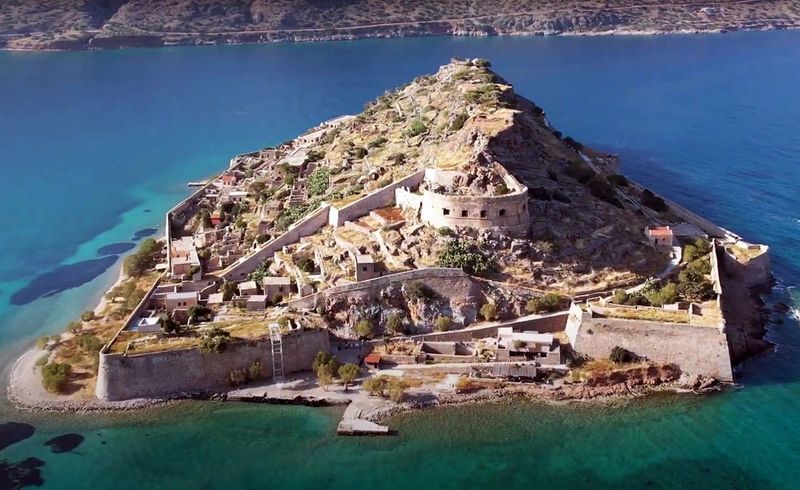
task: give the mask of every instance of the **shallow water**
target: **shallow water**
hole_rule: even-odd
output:
[[[74,274],[68,265],[107,257],[121,245],[155,233],[167,208],[191,191],[185,184],[220,171],[234,154],[281,142],[324,119],[356,111],[384,90],[436,69],[453,55],[490,58],[498,72],[545,109],[556,127],[586,144],[620,152],[624,173],[748,239],[769,243],[780,287],[771,300],[800,306],[794,285],[800,283],[800,164],[800,97],[800,31],[725,35],[610,38],[418,39],[309,44],[68,53],[0,53],[0,162],[7,180],[0,202],[11,218],[0,231],[0,358],[4,363],[39,335],[57,331],[97,299],[116,276],[115,266]],[[749,361],[740,369],[743,388],[712,397],[660,397],[614,407],[564,407],[519,403],[436,410],[394,420],[399,436],[387,438],[338,438],[333,435],[340,410],[231,404],[189,404],[128,416],[32,416],[4,410],[3,421],[33,422],[35,434],[0,451],[0,462],[17,463],[34,456],[44,463],[28,462],[50,488],[103,487],[133,488],[218,487],[333,488],[503,487],[588,488],[597,486],[671,488],[780,488],[793,486],[800,473],[800,430],[794,416],[800,409],[797,318],[771,326],[770,336],[778,345],[776,352]],[[73,432],[86,438],[70,452],[53,453],[46,441]]]

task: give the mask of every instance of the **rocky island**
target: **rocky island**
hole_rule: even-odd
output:
[[[768,246],[750,243],[620,174],[617,156],[591,149],[553,127],[543,109],[520,95],[482,59],[454,60],[431,75],[422,77],[369,103],[361,114],[332,119],[281,145],[234,157],[225,171],[204,184],[166,214],[163,240],[149,239],[124,261],[123,276],[95,311],[88,311],[63,334],[41,339],[13,368],[8,395],[18,406],[59,410],[131,408],[173,398],[203,398],[319,404],[348,403],[340,433],[383,433],[388,429],[373,422],[398,410],[512,395],[561,400],[634,395],[662,389],[703,391],[734,380],[734,364],[766,348],[759,290],[771,284]]]
[[[22,50],[97,49],[166,46],[180,44],[228,44],[356,39],[366,37],[534,35],[590,35],[718,32],[796,28],[800,22],[800,10],[796,2],[788,0],[722,0],[708,1],[618,0],[610,1],[588,0],[494,0],[467,2],[460,0],[399,2],[356,0],[347,2],[264,0],[88,0],[77,2],[58,0],[24,0],[0,3],[0,48]]]

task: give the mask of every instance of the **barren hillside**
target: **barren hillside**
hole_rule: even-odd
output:
[[[391,2],[383,0],[18,0],[0,2],[0,46],[19,49],[73,49],[148,46],[169,44],[266,42],[280,40],[317,40],[428,35],[597,34],[725,31],[739,29],[771,29],[796,27],[800,22],[800,3],[796,0],[724,0],[720,1],[596,0],[423,0],[411,2]]]

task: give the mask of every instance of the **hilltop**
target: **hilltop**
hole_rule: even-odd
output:
[[[795,1],[783,0],[747,1],[738,0],[698,1],[619,0],[608,2],[596,0],[492,0],[477,2],[462,0],[399,2],[380,0],[339,1],[335,0],[84,0],[23,0],[0,3],[0,45],[13,49],[75,49],[128,47],[207,43],[229,44],[280,41],[299,41],[431,35],[526,35],[715,32],[743,29],[776,29],[797,27],[800,20],[800,8]]]

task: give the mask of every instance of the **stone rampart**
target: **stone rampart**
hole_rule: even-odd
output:
[[[434,228],[447,227],[452,228],[463,227],[499,230],[516,235],[527,235],[529,221],[528,208],[528,194],[526,189],[522,192],[500,196],[469,196],[440,194],[427,190],[423,191],[421,210],[421,220]]]
[[[276,251],[280,251],[283,247],[297,242],[303,237],[315,234],[320,229],[328,224],[330,206],[326,204],[293,225],[288,231],[276,238],[264,244],[254,252],[240,259],[218,275],[228,281],[243,281],[249,273],[256,269],[263,259],[272,257]]]
[[[735,244],[721,247],[721,254],[723,269],[730,277],[742,283],[748,287],[754,287],[770,283],[772,277],[769,253],[769,247],[765,245],[758,245],[750,244],[738,240]],[[752,255],[744,259],[740,259],[729,247],[734,248],[739,248],[742,252],[746,256],[748,252]]]
[[[598,359],[607,358],[614,347],[619,346],[655,362],[676,364],[684,372],[712,376],[723,381],[733,381],[733,376],[726,334],[715,328],[682,324],[595,317],[574,305],[570,310],[566,332],[575,351]]]
[[[205,353],[197,348],[134,355],[114,354],[100,354],[96,394],[99,399],[113,401],[130,399],[167,397],[189,392],[229,389],[228,378],[231,370],[245,368],[255,361],[261,361],[266,379],[272,376],[271,342],[267,340],[231,342],[222,353]],[[317,351],[329,351],[328,331],[314,330],[284,335],[282,340],[284,371],[288,373],[309,370]]]
[[[421,170],[392,183],[362,198],[339,209],[332,207],[329,219],[329,225],[336,227],[342,226],[345,222],[354,220],[368,214],[375,209],[392,205],[395,201],[395,190],[405,188],[415,188],[419,186],[425,175],[425,170]]]

